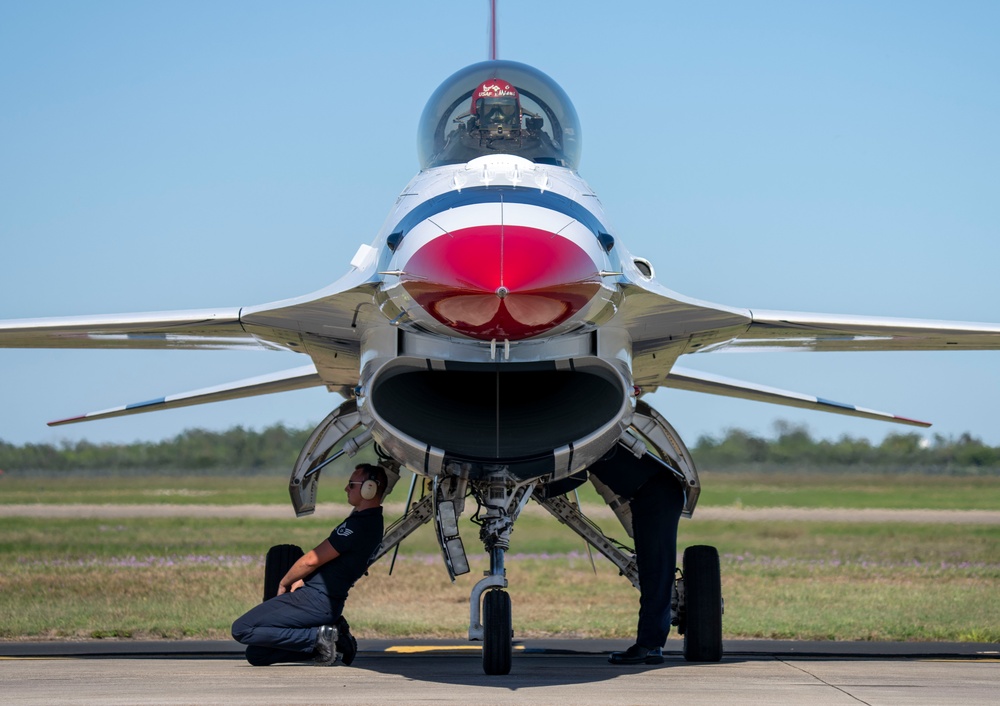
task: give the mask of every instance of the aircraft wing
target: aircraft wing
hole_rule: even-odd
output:
[[[251,307],[12,320],[0,321],[0,348],[217,349],[254,349],[291,351],[308,354],[314,363],[293,369],[107,409],[50,422],[51,426],[122,416],[318,386],[348,395],[358,379],[361,332],[374,323],[388,324],[373,301],[374,286],[356,267],[338,282],[318,292],[298,298]]]
[[[11,320],[0,321],[0,348],[108,348],[157,349],[239,349],[272,347],[246,332],[240,321],[240,308],[174,311],[148,313],[132,313],[96,316],[78,316]]]
[[[312,358],[319,380],[333,390],[346,393],[357,383],[361,332],[374,322],[385,323],[373,300],[374,285],[366,273],[355,267],[336,283],[310,295],[251,307],[8,320],[0,321],[0,348],[213,349],[217,350],[246,349],[290,351],[307,354]]]
[[[745,350],[772,350],[841,351],[1000,350],[1000,324],[824,314],[761,310],[751,312],[752,322],[746,332],[719,346],[718,349]]]
[[[628,330],[633,343],[633,371],[635,384],[648,389],[670,385],[669,378],[674,364],[681,355],[714,352],[819,351],[839,352],[874,351],[1000,350],[1000,324],[761,310],[737,309],[689,299],[651,282],[625,284],[619,320]]]
[[[756,384],[725,377],[682,368],[674,366],[665,383],[666,387],[701,393],[705,393],[833,413],[923,427],[930,427],[930,423],[912,419],[893,414],[860,407],[819,397]]]

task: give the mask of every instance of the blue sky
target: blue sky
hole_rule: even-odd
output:
[[[557,80],[574,101],[584,129],[581,173],[598,192],[625,246],[652,261],[663,284],[689,296],[741,307],[1000,322],[1000,4],[993,2],[597,2],[500,0],[500,57],[532,64]],[[252,305],[313,291],[339,278],[359,244],[372,241],[397,194],[416,171],[416,125],[426,97],[456,69],[487,58],[486,3],[185,2],[38,2],[0,4],[0,319]],[[313,390],[50,429],[45,421],[301,365],[301,357],[271,352],[0,351],[0,439],[16,443],[68,440],[125,441],[169,437],[186,428],[315,424],[340,400]],[[936,422],[929,433],[974,435],[1000,445],[1000,352],[969,353],[689,355],[681,365]],[[911,428],[677,391],[662,391],[649,399],[689,441],[736,426],[770,436],[776,418],[804,424],[818,437],[882,436]]]

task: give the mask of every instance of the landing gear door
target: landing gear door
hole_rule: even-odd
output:
[[[700,494],[700,483],[694,462],[687,448],[674,428],[654,409],[640,399],[637,404],[631,427],[640,433],[643,441],[662,459],[666,461],[683,475],[685,486],[685,505],[681,515],[691,518]]]
[[[289,489],[292,504],[297,518],[314,513],[320,472],[327,466],[344,456],[353,457],[359,448],[370,440],[370,435],[362,428],[355,399],[346,401],[324,419],[311,434],[294,465],[290,478]]]

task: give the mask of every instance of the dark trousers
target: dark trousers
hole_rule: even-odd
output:
[[[656,474],[642,485],[631,500],[633,532],[640,589],[640,603],[636,643],[644,647],[653,648],[664,646],[669,631],[671,618],[670,599],[675,576],[677,545],[677,529],[684,502],[683,490],[679,482],[669,474]]]
[[[233,638],[247,646],[246,657],[251,664],[260,666],[283,662],[294,662],[307,661],[312,658],[319,626],[333,624],[341,614],[343,603],[334,606],[326,595],[307,586],[290,593],[286,593],[263,602],[236,620],[232,626]]]

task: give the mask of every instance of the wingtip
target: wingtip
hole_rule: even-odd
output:
[[[894,415],[894,418],[904,423],[922,427],[927,428],[931,427],[933,424],[930,422],[908,418],[896,415]]]

